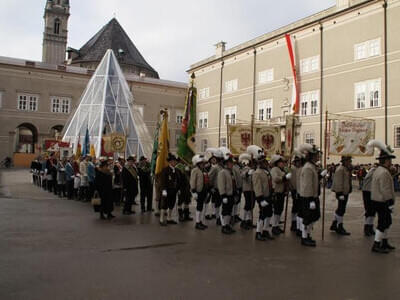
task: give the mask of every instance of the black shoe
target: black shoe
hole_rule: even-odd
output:
[[[372,252],[384,254],[388,254],[389,252],[389,250],[382,247],[381,243],[375,241],[371,250]]]
[[[307,240],[311,243],[315,245],[316,245],[316,241],[312,239],[310,235],[308,235]]]
[[[212,216],[210,215],[206,215],[205,218],[207,220],[211,220],[212,218]]]
[[[297,229],[297,222],[296,221],[292,221],[291,224],[291,226],[290,231],[295,232]]]
[[[277,235],[277,236],[281,234],[282,232],[282,230],[278,227],[273,227],[272,230],[272,234]]]
[[[266,240],[272,240],[276,239],[267,231],[265,229],[262,233],[262,237]]]
[[[389,251],[397,249],[395,247],[389,244],[388,239],[383,239],[382,242],[382,248],[389,250]]]
[[[201,223],[196,223],[195,228],[195,229],[200,230],[205,230],[205,229],[202,225]]]
[[[316,247],[316,244],[311,241],[310,239],[306,238],[302,238],[301,241],[301,245],[309,247]]]
[[[239,215],[235,215],[234,218],[235,224],[237,222],[241,222],[242,220]]]
[[[186,208],[183,210],[184,214],[184,221],[193,221],[193,219],[190,215],[190,211],[189,208]]]
[[[112,219],[116,217],[110,213],[107,215],[107,219],[111,220]]]
[[[369,229],[370,231],[370,233],[373,237],[375,235],[375,231],[373,225],[370,225]]]
[[[330,231],[337,231],[337,222],[338,221],[334,220],[331,225],[330,227]]]
[[[371,231],[371,229],[369,229],[373,226],[371,225],[365,224],[364,227],[364,235],[368,237],[372,236]]]
[[[251,229],[255,229],[257,226],[252,223],[252,220],[248,220],[248,225],[250,228]]]
[[[255,239],[259,241],[265,241],[266,240],[262,235],[260,232],[257,232],[255,236]]]
[[[166,221],[162,222],[161,221],[159,222],[160,226],[164,226],[163,227],[167,226],[167,222]]]
[[[106,220],[106,218],[103,213],[100,213],[100,219],[102,220]]]
[[[185,221],[184,214],[182,209],[178,209],[178,211],[179,219],[178,217],[179,222],[183,222]]]
[[[167,223],[168,224],[174,225],[179,224],[174,220],[168,220]]]
[[[231,233],[228,226],[226,225],[224,226],[222,226],[221,232],[224,234],[231,234]]]
[[[217,218],[216,220],[216,224],[217,226],[221,226],[221,222],[220,218]]]
[[[249,230],[250,229],[248,225],[248,222],[247,221],[243,221],[240,223],[240,227],[245,230]]]
[[[336,233],[340,235],[347,236],[348,236],[351,234],[345,230],[343,226],[343,223],[342,223],[338,225],[337,228]]]
[[[209,228],[208,227],[208,226],[204,224],[201,222],[200,221],[200,225],[205,229]]]
[[[230,234],[232,234],[236,232],[237,231],[232,228],[234,227],[228,226],[228,231],[229,229]]]
[[[133,212],[129,211],[124,210],[122,213],[124,215],[131,215],[132,213]]]

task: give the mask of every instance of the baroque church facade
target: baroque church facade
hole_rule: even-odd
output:
[[[7,156],[13,158],[16,165],[27,166],[32,159],[45,151],[45,141],[59,139],[64,126],[79,104],[80,97],[97,66],[108,49],[113,49],[133,95],[135,103],[139,106],[145,122],[151,134],[153,134],[158,121],[160,109],[168,108],[171,145],[171,151],[175,150],[183,116],[183,111],[187,85],[183,83],[159,79],[158,73],[144,58],[116,19],[114,18],[108,23],[78,50],[67,46],[68,42],[68,21],[70,14],[70,5],[69,0],[47,0],[44,15],[44,30],[43,39],[42,62],[32,61],[8,57],[0,57],[0,160]]]

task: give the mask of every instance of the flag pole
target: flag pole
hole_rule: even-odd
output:
[[[325,230],[325,220],[326,200],[326,180],[324,176],[323,181],[323,202],[322,221],[322,240],[324,240]],[[325,170],[327,168],[326,164],[327,160],[327,140],[328,120],[328,110],[326,110],[325,117],[325,122],[324,141],[324,166]]]
[[[227,141],[226,145],[227,143],[227,148],[230,149],[229,133],[229,115],[226,115],[226,120],[227,136]]]
[[[255,117],[253,113],[251,116],[251,145],[255,144],[254,143],[254,139],[253,135],[254,136],[253,132],[254,128],[254,119]]]

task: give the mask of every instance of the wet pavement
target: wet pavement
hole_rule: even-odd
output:
[[[115,212],[117,219],[102,222],[89,204],[71,200],[61,199],[31,184],[29,172],[25,170],[2,171],[0,193],[0,299],[220,299],[274,299],[278,300],[319,299],[371,300],[400,299],[400,249],[386,255],[373,254],[370,250],[373,238],[365,238],[362,233],[363,212],[361,194],[357,191],[351,196],[344,226],[353,234],[349,237],[340,237],[328,230],[335,204],[329,190],[327,194],[326,235],[325,240],[321,242],[321,221],[317,225],[314,235],[318,244],[316,248],[301,247],[299,239],[289,232],[273,241],[261,242],[254,241],[254,232],[243,231],[236,225],[237,233],[231,236],[223,236],[213,222],[206,231],[195,231],[191,222],[167,227],[160,227],[156,218],[149,213],[123,217],[118,208]],[[400,247],[399,206],[397,202],[391,234],[393,245]]]

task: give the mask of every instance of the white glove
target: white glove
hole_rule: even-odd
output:
[[[65,171],[65,168],[61,168],[60,171]]]
[[[345,200],[345,196],[343,195],[342,195],[338,197],[340,201],[341,200]]]
[[[223,198],[222,202],[225,204],[229,203],[228,202],[228,198]]]
[[[185,171],[190,171],[190,169],[187,165],[185,168]]]
[[[261,206],[262,207],[266,207],[268,204],[268,202],[264,200],[263,201],[262,200],[260,204]]]
[[[197,200],[198,199],[198,195],[195,191],[194,193],[192,193],[193,200]]]
[[[323,178],[327,176],[328,172],[325,168],[320,174],[322,178],[323,176]]]
[[[316,204],[313,200],[311,203],[310,201],[310,208],[311,210],[315,210],[316,208]]]
[[[167,191],[165,190],[162,191],[162,196],[165,197],[167,196]]]
[[[285,176],[287,180],[290,180],[292,178],[292,174],[291,173],[287,173],[289,174],[285,174],[287,175]]]
[[[249,174],[250,176],[254,173],[254,169],[250,169],[248,172],[248,176]]]
[[[394,211],[394,204],[393,206],[389,206],[388,208],[392,214]]]

